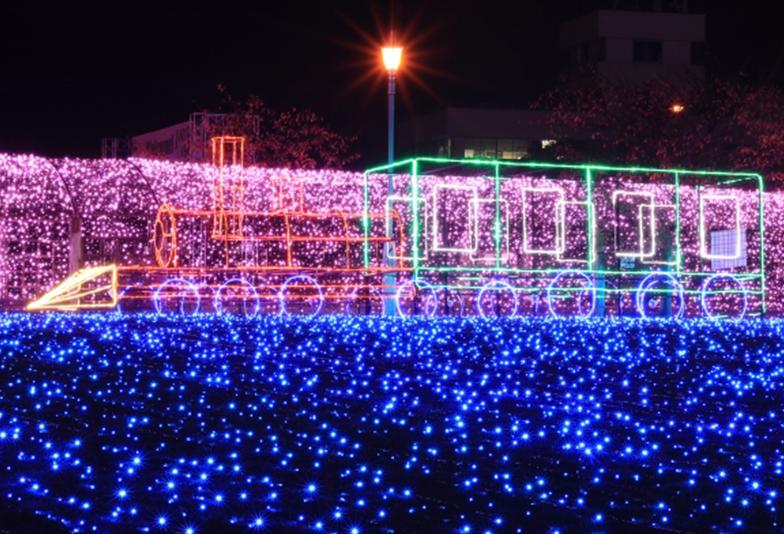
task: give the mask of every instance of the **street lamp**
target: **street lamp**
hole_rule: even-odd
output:
[[[679,102],[673,102],[669,108],[668,108],[671,113],[676,115],[682,113],[685,109],[685,105]]]
[[[388,74],[388,163],[392,164],[394,160],[394,112],[396,85],[396,74],[400,67],[402,56],[402,47],[390,46],[381,49],[384,66]]]
[[[395,133],[394,128],[395,110],[396,74],[400,67],[402,58],[402,47],[394,46],[388,46],[381,49],[383,63],[388,75],[388,163],[390,167],[388,171],[388,198],[394,195],[394,187],[393,172],[391,166],[394,162],[394,139]],[[392,253],[393,242],[388,242],[384,248],[385,264],[390,270],[384,277],[384,284],[386,288],[386,297],[384,301],[384,314],[388,316],[395,315],[396,311],[395,298],[395,288],[397,284],[397,277],[395,272],[391,270],[395,265]],[[392,237],[393,231],[391,217],[386,221],[386,237]]]

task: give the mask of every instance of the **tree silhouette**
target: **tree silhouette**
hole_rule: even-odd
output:
[[[268,107],[260,97],[253,95],[243,98],[238,98],[230,94],[224,85],[218,85],[218,94],[220,98],[219,111],[225,114],[224,120],[208,125],[208,136],[223,134],[240,135],[246,137],[246,153],[248,160],[258,165],[273,167],[320,168],[343,168],[359,158],[352,148],[357,138],[343,135],[330,128],[321,117],[312,111],[294,107],[286,111],[279,112]]]
[[[547,154],[556,159],[681,167],[748,169],[765,173],[770,180],[784,184],[784,90],[774,86],[749,84],[740,80],[715,80],[707,83],[657,78],[641,83],[628,83],[593,77],[580,82],[560,85],[545,95],[536,103],[536,107],[551,110],[548,121],[549,135],[558,142],[548,147]]]

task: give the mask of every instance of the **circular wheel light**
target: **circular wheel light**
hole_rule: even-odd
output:
[[[316,288],[318,297],[318,304],[312,313],[305,315],[305,317],[311,318],[317,316],[320,312],[323,306],[325,299],[321,287],[313,276],[306,275],[294,275],[285,280],[279,291],[278,295],[280,304],[280,315],[291,315],[286,306],[286,292],[288,287],[292,282],[299,281],[298,285],[311,284]]]
[[[731,274],[727,273],[716,273],[707,278],[702,285],[701,294],[701,304],[703,311],[708,318],[712,320],[718,320],[723,318],[723,317],[710,311],[707,304],[707,299],[710,287],[716,280],[725,279],[732,281],[738,286],[739,292],[743,297],[743,306],[740,314],[732,320],[739,321],[745,316],[748,308],[748,293],[745,289],[743,283],[738,278]]]
[[[578,318],[583,319],[591,317],[595,311],[596,303],[596,287],[592,279],[583,271],[569,269],[561,271],[553,278],[547,288],[548,309],[552,317],[557,318],[564,317],[557,312],[553,304],[553,290],[558,289],[557,284],[563,277],[570,276],[577,276],[584,279],[588,287],[584,287],[582,291],[590,291],[591,304],[587,312],[574,316]]]
[[[477,310],[479,314],[483,319],[487,318],[482,306],[482,302],[485,292],[489,290],[495,291],[502,290],[508,290],[512,295],[513,307],[509,317],[514,317],[517,315],[519,304],[516,291],[509,283],[499,280],[494,280],[485,284],[480,291],[477,298]]]
[[[648,319],[652,318],[647,313],[645,309],[645,295],[659,279],[664,279],[672,286],[672,290],[676,292],[679,300],[678,314],[673,317],[678,320],[683,317],[685,310],[685,300],[684,289],[676,277],[669,273],[663,272],[653,272],[645,277],[638,286],[635,302],[638,311],[643,319]]]
[[[437,292],[430,284],[424,281],[418,281],[408,280],[399,286],[395,299],[396,307],[399,316],[404,317],[408,316],[403,312],[400,301],[404,291],[405,290],[410,287],[415,289],[424,289],[430,292],[430,297],[425,300],[425,317],[432,317],[435,315],[437,308]],[[427,305],[428,302],[433,302],[432,309],[428,310]]]
[[[161,291],[165,288],[171,286],[183,286],[194,295],[196,304],[194,310],[191,314],[195,315],[199,311],[201,297],[200,296],[198,288],[191,282],[182,278],[173,278],[166,281],[158,287],[153,295],[153,303],[157,313],[162,314],[163,312],[161,298],[166,298],[161,296]],[[184,306],[184,297],[179,296],[176,298],[180,298],[180,313],[185,315]]]
[[[214,296],[213,303],[215,311],[219,315],[231,315],[229,311],[224,312],[222,294],[225,288],[233,286],[243,286],[250,289],[250,295],[242,297],[243,303],[244,315],[249,318],[253,318],[259,313],[261,301],[260,297],[256,289],[250,282],[243,278],[232,278],[223,283],[217,290]],[[254,303],[252,309],[249,311],[245,302],[248,297],[252,298]]]

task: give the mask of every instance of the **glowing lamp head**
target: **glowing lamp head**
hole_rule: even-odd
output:
[[[382,47],[382,57],[385,68],[389,73],[393,73],[397,72],[400,66],[402,58],[402,47]]]
[[[685,110],[685,106],[682,103],[676,102],[669,107],[669,111],[674,114],[676,114],[676,115],[681,113]]]

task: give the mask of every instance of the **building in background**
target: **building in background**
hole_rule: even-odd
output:
[[[563,22],[560,26],[560,45],[565,54],[562,72],[565,79],[597,75],[635,84],[658,76],[672,80],[704,80],[705,30],[705,15],[688,13],[688,3],[675,1],[668,9],[662,2],[654,2],[650,10],[598,10]],[[436,111],[404,119],[399,130],[398,156],[429,155],[459,158],[489,158],[511,160],[534,158],[549,145],[559,140],[549,138],[547,112],[522,109],[492,109],[447,107]],[[585,141],[590,136],[585,132],[574,131],[570,141]]]
[[[619,1],[612,5],[631,9],[608,9],[598,10],[563,22],[560,26],[560,46],[565,56],[562,71],[565,77],[583,76],[587,74],[605,76],[635,83],[656,77],[692,79],[702,80],[705,75],[703,62],[705,53],[705,15],[689,13],[687,1],[652,2],[648,10],[633,9],[641,3]],[[461,158],[494,158],[508,160],[521,160],[535,157],[550,144],[558,141],[549,137],[547,125],[547,112],[524,109],[492,109],[457,107],[447,107],[403,119],[398,130],[397,157],[425,155]],[[148,157],[178,161],[208,161],[208,138],[225,124],[228,114],[199,112],[190,115],[187,121],[128,138],[107,138],[102,140],[102,157]],[[574,132],[571,141],[587,138],[586,133]]]
[[[209,139],[223,128],[230,119],[230,115],[222,113],[196,112],[190,114],[188,120],[156,130],[127,138],[103,138],[102,143],[101,157],[116,158],[131,157],[145,157],[175,161],[186,161],[201,162],[208,161],[210,157],[209,148]]]
[[[546,112],[514,109],[490,109],[450,107],[403,121],[401,125],[398,155],[402,157],[414,155],[427,155],[458,158],[483,158],[513,160],[523,160],[536,154],[552,140],[546,139]]]
[[[564,72],[570,75],[582,71],[594,72],[607,78],[620,78],[630,81],[641,81],[655,77],[704,79],[705,37],[705,15],[682,12],[614,10],[599,10],[567,21],[560,25],[560,45],[566,56]]]
[[[101,157],[114,159],[121,158],[126,158],[131,156],[131,139],[128,137],[106,137],[101,139]]]

